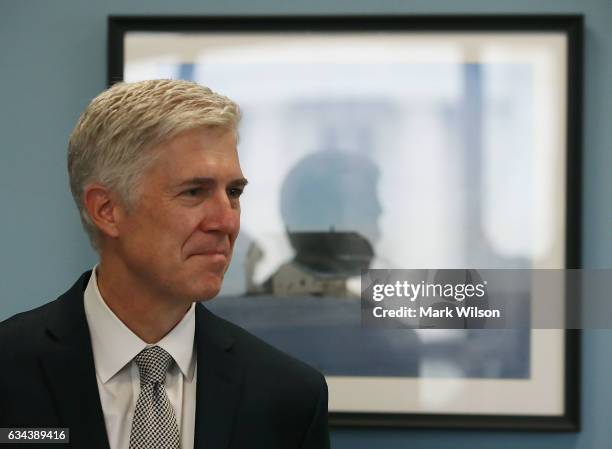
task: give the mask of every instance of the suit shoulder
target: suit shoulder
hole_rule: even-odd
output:
[[[31,336],[33,330],[37,330],[44,329],[44,324],[49,311],[53,309],[56,305],[57,300],[55,300],[31,310],[19,313],[1,322],[0,323],[0,342],[4,343],[8,340],[18,339],[22,344],[24,340],[28,340]]]
[[[284,382],[291,381],[304,386],[314,395],[318,395],[325,381],[323,376],[319,371],[305,363],[285,353],[239,326],[211,313],[218,325],[223,327],[234,339],[233,352],[252,370],[257,371],[271,379],[282,378]]]
[[[0,343],[4,344],[8,341],[18,341],[20,348],[24,349],[24,344],[30,343],[36,340],[36,336],[43,335],[49,324],[68,323],[68,324],[82,321],[84,317],[82,293],[92,271],[87,271],[82,274],[69,290],[65,292],[55,299],[29,311],[20,313],[0,322]]]

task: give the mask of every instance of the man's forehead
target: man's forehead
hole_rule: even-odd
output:
[[[235,129],[199,127],[185,130],[177,132],[150,147],[152,152],[162,151],[162,153],[172,149],[188,147],[195,149],[200,149],[206,152],[212,149],[221,150],[224,152],[233,153],[237,152],[237,147],[238,139]]]
[[[189,135],[183,134],[159,146],[153,150],[154,164],[161,170],[167,173],[184,178],[214,176],[215,171],[234,172],[240,175],[241,171],[235,139],[230,135],[209,139],[203,132],[200,136],[193,133]]]

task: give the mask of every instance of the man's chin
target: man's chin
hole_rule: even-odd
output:
[[[221,284],[222,278],[218,280],[212,279],[208,282],[204,282],[202,286],[196,289],[195,296],[196,297],[195,301],[199,302],[206,301],[212,299],[218,295],[221,289]]]
[[[182,292],[181,297],[190,298],[194,303],[211,299],[218,295],[221,289],[224,276],[224,267],[216,267],[212,270],[211,267],[190,267],[190,271],[184,271],[177,280],[176,286],[180,286]]]

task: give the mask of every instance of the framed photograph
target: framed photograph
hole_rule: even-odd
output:
[[[582,18],[578,16],[360,16],[356,17],[110,17],[109,22],[108,83],[159,78],[180,78],[195,81],[235,100],[242,109],[239,149],[241,165],[250,184],[242,199],[242,223],[231,266],[219,297],[205,304],[210,309],[324,373],[328,382],[330,419],[333,425],[520,429],[576,431],[579,427],[579,331],[552,329],[376,329],[361,327],[360,274],[365,269],[563,269],[580,267],[580,166],[582,55]]]

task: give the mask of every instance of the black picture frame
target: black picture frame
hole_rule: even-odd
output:
[[[109,86],[124,79],[125,59],[125,40],[128,33],[137,32],[164,33],[280,33],[285,32],[308,33],[330,32],[339,33],[402,32],[434,35],[438,33],[501,33],[513,35],[526,35],[554,33],[563,35],[566,40],[565,88],[565,107],[566,127],[564,131],[565,147],[565,203],[564,216],[565,224],[564,259],[561,268],[581,268],[581,168],[583,53],[583,17],[578,15],[431,15],[395,16],[278,16],[260,17],[220,16],[110,16],[108,23],[108,66],[107,81]],[[477,413],[409,413],[330,410],[330,422],[333,426],[350,427],[393,427],[549,431],[577,432],[580,428],[580,330],[565,330],[563,338],[564,362],[562,412],[551,416],[522,413],[497,414]]]

